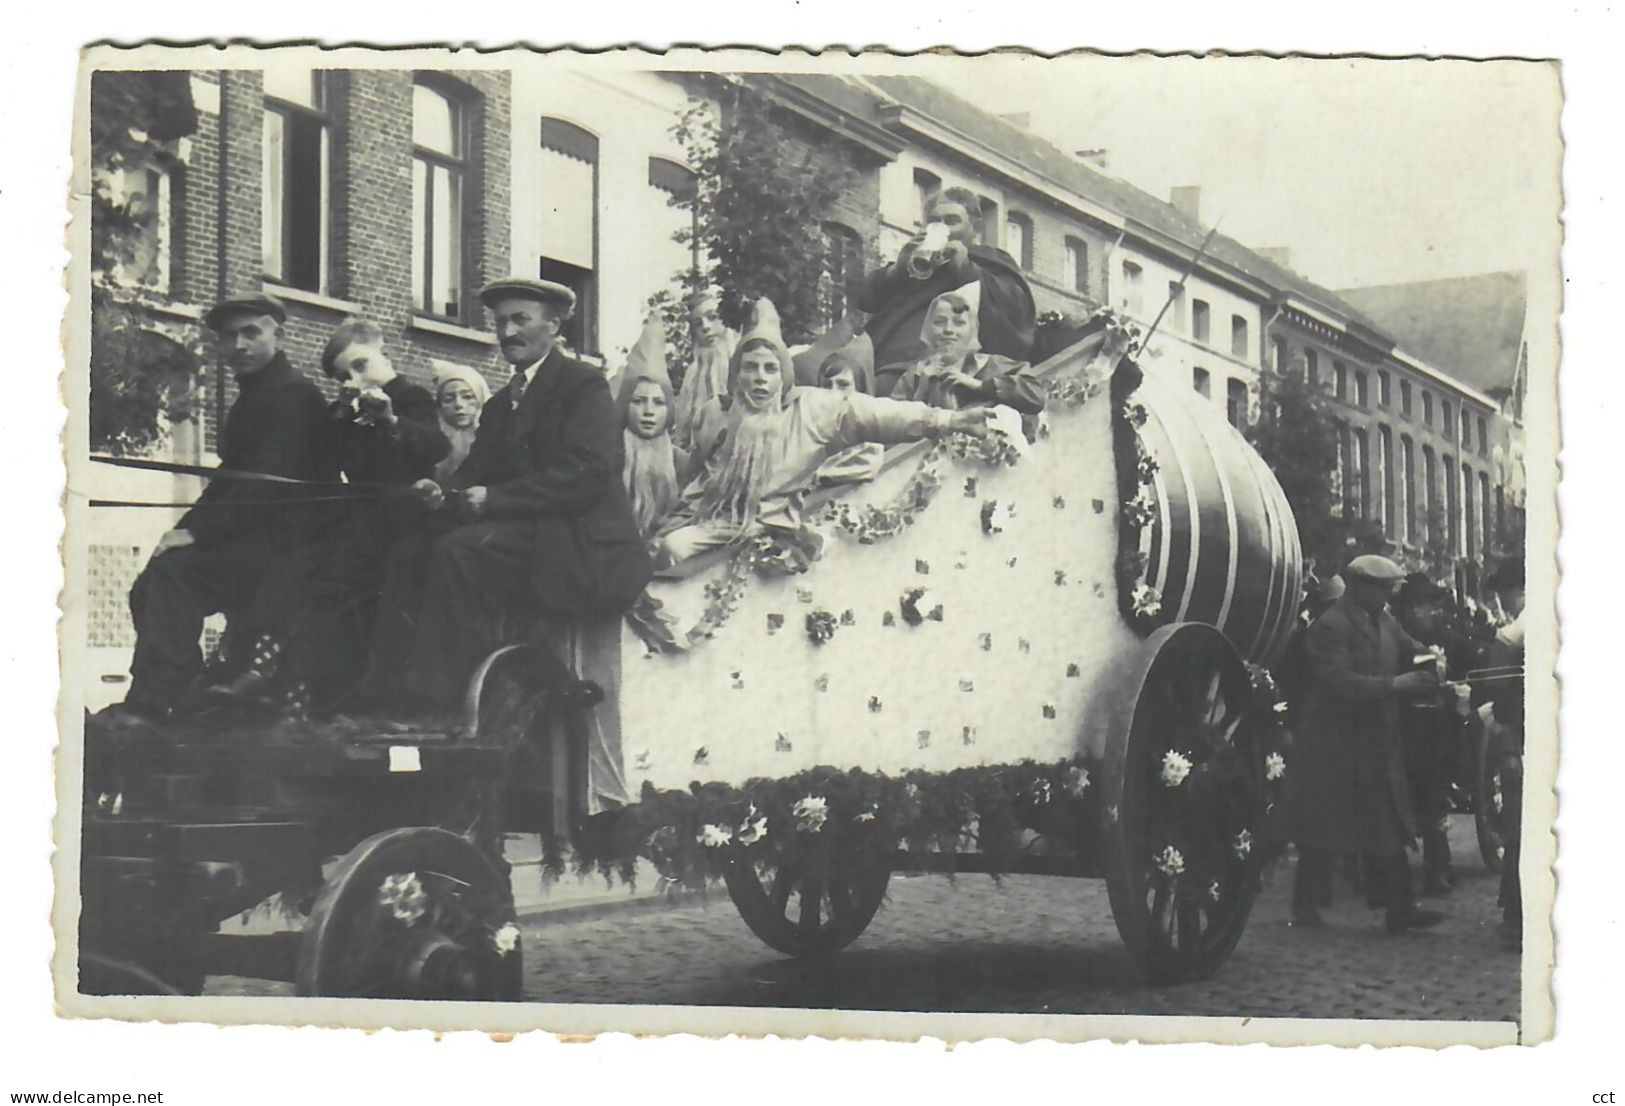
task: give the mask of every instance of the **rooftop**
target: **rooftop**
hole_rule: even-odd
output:
[[[1485,274],[1342,290],[1339,294],[1371,316],[1403,349],[1451,376],[1499,400],[1513,389],[1523,340],[1526,306],[1526,275],[1521,272],[1498,272]]]

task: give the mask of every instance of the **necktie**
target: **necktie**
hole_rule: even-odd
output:
[[[511,380],[509,385],[512,407],[515,411],[519,408],[527,385],[527,376],[523,370],[515,373]]]

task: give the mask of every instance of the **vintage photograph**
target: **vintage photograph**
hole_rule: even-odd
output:
[[[79,87],[69,311],[56,982],[66,1014],[170,1020],[604,1031],[1512,1044],[1550,1036],[1560,144],[1557,68],[1548,62],[1212,57],[386,50],[90,48]]]

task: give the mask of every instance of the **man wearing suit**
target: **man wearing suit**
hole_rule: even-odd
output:
[[[311,490],[300,485],[224,478],[213,480],[175,528],[163,535],[128,597],[137,638],[131,669],[131,689],[121,711],[143,720],[163,720],[179,705],[203,667],[198,642],[207,616],[222,611],[233,622],[250,602],[265,571],[279,556],[316,538],[321,517],[305,502]],[[204,316],[236,381],[239,391],[220,431],[221,468],[312,481],[337,480],[337,469],[318,447],[327,402],[316,384],[293,367],[279,347],[286,311],[280,300],[263,292],[226,298]]]
[[[619,613],[630,607],[648,580],[651,565],[620,481],[623,462],[620,419],[603,374],[569,356],[557,345],[560,328],[574,310],[574,294],[562,284],[512,277],[489,285],[480,296],[493,315],[501,350],[515,371],[509,381],[484,407],[475,441],[449,489],[425,480],[416,485],[430,506],[455,510],[459,524],[437,536],[430,550],[408,658],[401,671],[378,673],[432,708],[456,704],[475,665],[500,642],[501,630],[515,611],[555,623]],[[384,605],[410,610],[410,597],[389,594],[393,581],[386,579]],[[374,660],[387,655],[390,643],[380,641]],[[380,620],[380,634],[393,634],[387,618]],[[374,678],[369,689],[377,698],[380,683]]]
[[[1293,923],[1311,927],[1323,925],[1317,906],[1328,896],[1332,866],[1338,856],[1358,852],[1366,860],[1368,897],[1371,907],[1385,909],[1388,932],[1401,933],[1438,924],[1444,916],[1420,909],[1414,900],[1406,851],[1415,836],[1399,723],[1400,702],[1440,694],[1441,683],[1437,675],[1413,667],[1413,659],[1432,651],[1408,635],[1385,605],[1405,576],[1402,568],[1384,556],[1366,555],[1355,558],[1344,572],[1347,592],[1309,628],[1306,639],[1310,684],[1300,716],[1297,757],[1299,865],[1293,895]]]

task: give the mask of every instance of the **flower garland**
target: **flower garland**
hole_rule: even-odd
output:
[[[1126,358],[1120,362],[1110,381],[1113,405],[1113,446],[1117,472],[1119,503],[1118,549],[1116,567],[1119,606],[1124,618],[1144,636],[1169,621],[1160,594],[1146,578],[1148,560],[1141,548],[1142,533],[1156,522],[1159,509],[1153,481],[1161,466],[1147,447],[1140,432],[1150,416],[1147,407],[1135,396],[1143,377],[1137,366]]]
[[[1026,762],[939,772],[911,771],[901,776],[819,767],[778,779],[755,779],[737,787],[719,783],[693,783],[687,791],[659,790],[646,783],[638,802],[620,811],[610,834],[583,835],[574,852],[574,869],[632,883],[635,858],[647,857],[665,884],[698,890],[721,878],[726,862],[742,852],[755,863],[773,867],[866,852],[887,858],[900,847],[913,851],[950,854],[973,850],[991,859],[993,871],[1029,852],[1096,850],[1101,819],[1094,782],[1099,762],[1080,757],[1056,763]],[[552,839],[544,844],[544,874],[554,877],[564,870],[564,849]]]

